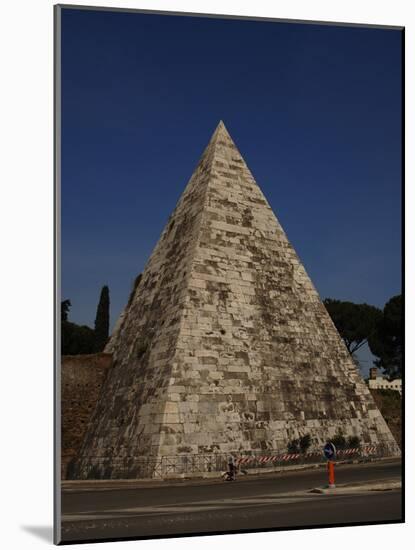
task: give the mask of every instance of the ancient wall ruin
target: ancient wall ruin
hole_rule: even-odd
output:
[[[106,375],[112,364],[112,355],[105,353],[97,353],[99,354],[68,356],[62,356],[61,365],[61,449],[62,456],[61,465],[61,475],[64,480],[67,476],[69,463],[77,456],[84,438],[89,421],[98,401]]]

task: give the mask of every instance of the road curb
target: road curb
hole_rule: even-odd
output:
[[[370,482],[363,484],[346,484],[332,488],[324,487],[315,487],[307,492],[313,494],[336,495],[358,493],[376,491],[387,491],[397,489],[401,489],[401,481],[391,480],[387,480],[380,482]]]

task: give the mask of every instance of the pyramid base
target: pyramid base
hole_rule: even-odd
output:
[[[171,456],[162,456],[115,458],[98,457],[93,460],[83,459],[76,464],[68,479],[100,480],[105,479],[111,480],[122,479],[180,479],[198,477],[216,477],[226,470],[230,454],[234,457],[236,464],[240,471],[245,471],[249,473],[265,473],[288,468],[322,464],[327,461],[320,449],[306,454],[300,453],[266,454],[262,451],[243,454],[236,452],[228,454],[221,454],[217,453],[197,455],[186,454]],[[396,444],[383,444],[377,446],[365,445],[358,448],[339,450],[337,455],[336,462],[367,461],[389,458],[398,458],[402,455]]]

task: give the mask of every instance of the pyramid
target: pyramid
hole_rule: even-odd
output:
[[[82,447],[78,464],[80,477],[93,468],[98,477],[138,477],[137,463],[143,458],[172,457],[235,453],[241,454],[286,452],[288,442],[305,434],[310,434],[313,447],[318,449],[339,431],[345,436],[358,436],[363,444],[382,446],[386,455],[400,454],[397,445],[298,257],[224,125],[221,121],[214,133],[148,261],[140,281],[118,322],[105,351],[113,353],[113,363]]]

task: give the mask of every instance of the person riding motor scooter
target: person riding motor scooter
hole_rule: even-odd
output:
[[[228,469],[226,473],[226,477],[225,480],[228,481],[234,481],[236,476],[236,468],[233,456],[230,456],[228,462]]]

